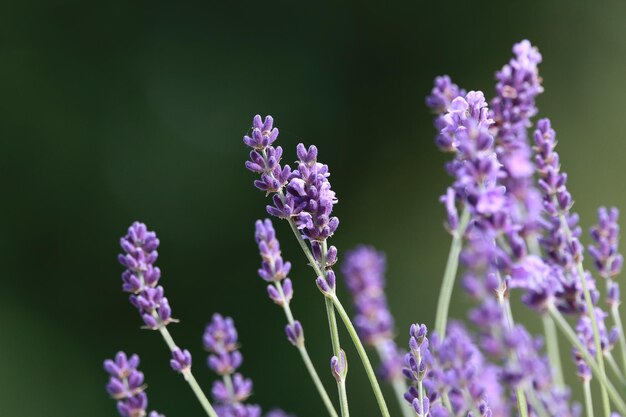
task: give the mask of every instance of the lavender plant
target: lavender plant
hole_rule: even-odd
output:
[[[283,260],[277,233],[270,219],[256,221],[254,236],[262,259],[258,274],[267,284],[268,298],[284,310],[286,339],[297,349],[326,412],[332,417],[349,417],[350,405],[346,390],[348,361],[341,344],[339,323],[344,326],[364,368],[382,416],[391,416],[379,382],[390,384],[403,416],[436,417],[578,417],[584,408],[573,400],[562,371],[561,343],[568,342],[582,388],[585,415],[595,417],[591,384],[598,384],[603,417],[626,416],[626,339],[620,315],[620,289],[617,281],[624,260],[619,251],[618,209],[599,208],[597,224],[590,231],[593,244],[588,247],[596,273],[605,281],[604,298],[592,272],[585,268],[579,221],[556,148],[556,134],[548,118],[532,123],[538,112],[535,99],[543,90],[538,68],[543,56],[526,40],[513,46],[514,57],[496,73],[495,97],[488,101],[482,91],[465,91],[446,76],[437,77],[425,104],[433,110],[437,147],[452,156],[445,167],[453,181],[442,197],[451,243],[441,285],[433,332],[429,334],[425,324],[410,324],[407,352],[397,346],[396,327],[385,292],[386,255],[367,245],[347,252],[338,277],[334,269],[339,251],[328,242],[340,225],[332,210],[339,200],[331,187],[329,167],[318,161],[318,148],[297,144],[295,167],[282,163],[283,149],[274,145],[280,135],[272,117],[254,116],[251,132],[242,139],[250,149],[246,168],[259,176],[253,184],[270,198],[267,214],[286,221],[314,273],[315,283],[323,297],[330,334],[330,375],[336,380],[338,412],[306,349],[303,326],[290,307],[294,293],[290,263]],[[207,327],[202,341],[209,354],[207,366],[220,377],[213,385],[211,403],[193,377],[191,352],[177,347],[167,327],[176,322],[160,281],[161,273],[156,265],[159,238],[138,221],[121,240],[122,287],[139,313],[145,328],[160,332],[171,353],[170,367],[186,379],[208,417],[260,417],[262,408],[249,402],[253,383],[239,372],[243,359],[233,319],[216,313]],[[104,364],[110,378],[106,391],[117,403],[121,417],[146,417],[147,403],[143,374],[138,370],[139,358],[121,353]],[[543,322],[543,336],[533,334],[515,318],[510,299],[515,295]],[[459,274],[461,287],[472,302],[465,321],[448,320],[450,301]],[[339,280],[343,280],[352,298],[355,313],[351,319],[335,291]],[[380,365],[377,377],[365,347],[376,351]],[[287,413],[274,408],[265,417],[286,417]],[[148,417],[162,416],[153,410]],[[618,361],[612,354],[619,349]]]

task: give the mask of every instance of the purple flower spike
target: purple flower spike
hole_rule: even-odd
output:
[[[244,404],[252,393],[253,385],[252,381],[235,372],[242,362],[242,356],[238,349],[238,335],[232,318],[222,316],[217,313],[212,316],[212,321],[206,328],[203,340],[204,346],[210,353],[208,363],[210,368],[224,379],[215,381],[212,388],[212,394],[215,400],[215,409],[219,417],[261,417],[261,409],[258,405],[250,404]]]
[[[174,321],[171,315],[171,310],[168,300],[164,295],[164,288],[157,285],[161,275],[159,268],[153,266],[158,256],[157,249],[160,243],[154,232],[148,230],[145,224],[139,222],[135,222],[129,227],[127,235],[121,238],[120,243],[121,247],[125,253],[118,256],[119,262],[127,268],[122,275],[123,285],[123,290],[131,293],[129,299],[132,305],[137,308],[147,328],[155,330]]]
[[[260,175],[260,179],[256,180],[254,184],[257,188],[268,193],[274,193],[279,191],[284,187],[288,180],[291,173],[291,169],[288,164],[281,168],[280,162],[283,153],[281,146],[274,148],[272,145],[277,138],[279,133],[277,129],[273,127],[273,118],[267,115],[264,121],[260,115],[256,115],[253,120],[253,124],[251,134],[244,136],[243,140],[246,145],[252,148],[249,159],[245,164],[247,169]]]
[[[341,270],[346,280],[346,285],[352,294],[356,308],[355,325],[361,337],[365,343],[374,346],[379,339],[387,339],[392,337],[394,323],[393,318],[388,308],[384,290],[385,283],[384,274],[386,266],[385,255],[368,246],[360,246],[347,253]]]
[[[187,350],[182,350],[177,347],[172,353],[172,359],[170,360],[170,364],[173,370],[179,373],[184,373],[190,370],[192,362],[192,358],[190,352]]]
[[[138,370],[140,359],[136,354],[129,357],[123,352],[118,352],[113,360],[104,360],[104,369],[110,376],[106,389],[113,399],[117,400],[117,407],[119,414],[123,417],[142,417],[146,416],[146,410],[148,403],[147,396],[144,391],[146,387],[144,383],[144,378],[143,373]],[[161,416],[155,411],[151,411],[150,417]]]
[[[219,314],[215,313],[210,324],[206,327],[203,339],[204,348],[211,353],[208,358],[208,366],[215,372],[220,375],[226,375],[234,373],[236,369],[240,366],[243,360],[242,356],[238,349],[238,335],[233,322],[232,318],[228,317],[225,318]]]
[[[317,159],[318,152],[316,146],[311,146],[307,149],[303,144],[297,144],[298,166],[292,173],[287,188],[286,200],[289,206],[295,208],[293,216],[297,226],[304,237],[312,241],[321,242],[334,234],[339,224],[339,218],[332,216],[333,206],[337,203],[337,199],[328,179],[330,173],[327,165],[319,163]]]
[[[619,212],[617,208],[612,208],[608,210],[604,207],[598,208],[598,224],[591,228],[590,233],[596,245],[589,245],[589,252],[593,258],[596,267],[603,278],[610,279],[614,279],[621,271],[623,263],[623,256],[618,252],[619,228],[618,220],[619,216]]]
[[[262,265],[258,272],[261,278],[268,282],[276,282],[286,279],[291,267],[290,262],[284,262],[281,256],[280,244],[276,237],[275,231],[272,224],[271,220],[266,219],[264,220],[258,220],[255,224],[255,238],[258,245],[262,260]]]
[[[451,81],[451,78],[447,75],[435,77],[434,86],[430,95],[426,97],[426,104],[434,113],[439,114],[445,113],[453,100],[458,97],[465,95],[465,91],[461,89]]]

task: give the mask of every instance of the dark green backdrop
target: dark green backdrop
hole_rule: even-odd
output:
[[[213,377],[204,365],[200,339],[204,324],[215,310],[233,316],[238,324],[245,361],[242,372],[255,380],[254,400],[268,408],[277,404],[304,417],[321,416],[323,411],[294,350],[284,339],[282,312],[269,302],[256,272],[258,257],[252,236],[254,219],[264,216],[264,196],[251,187],[253,176],[242,167],[247,154],[241,139],[255,113],[274,114],[288,162],[294,160],[296,143],[318,144],[321,160],[330,164],[341,226],[333,242],[343,251],[361,242],[372,243],[389,254],[389,296],[402,342],[409,322],[433,323],[434,307],[449,240],[442,228],[443,212],[436,199],[450,181],[441,167],[446,158],[434,149],[431,117],[422,103],[435,75],[448,73],[465,88],[493,91],[493,72],[509,60],[511,44],[526,37],[542,49],[545,92],[539,100],[542,115],[552,117],[560,142],[559,149],[585,229],[591,224],[598,203],[626,206],[623,190],[626,105],[626,3],[616,0],[594,4],[558,1],[516,2],[275,2],[219,1],[39,2],[7,0],[0,7],[0,213],[0,415],[10,417],[113,416],[115,407],[102,389],[106,379],[100,361],[121,349],[141,354],[152,405],[170,417],[203,415],[184,381],[168,369],[168,353],[158,334],[139,330],[140,321],[120,290],[117,240],[131,221],[139,218],[160,234],[163,283],[180,324],[171,327],[176,340],[195,355],[195,374],[208,390]],[[295,312],[303,321],[312,355],[331,392],[335,393],[328,370],[329,346],[321,298],[286,225],[278,225],[286,257],[294,262]],[[354,350],[347,349],[351,364],[348,382],[354,416],[374,416],[374,403]],[[452,312],[460,318],[467,304],[457,291]]]

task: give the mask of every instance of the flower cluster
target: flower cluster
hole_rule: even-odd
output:
[[[212,394],[217,404],[216,411],[220,417],[258,417],[262,414],[260,406],[245,403],[252,393],[253,382],[235,371],[242,365],[243,358],[238,348],[238,334],[232,318],[215,313],[204,331],[203,341],[204,348],[209,352],[208,363],[209,368],[222,377],[222,380],[216,380],[213,385]]]
[[[109,382],[106,387],[107,391],[112,398],[117,401],[117,407],[119,414],[123,417],[145,417],[147,414],[148,399],[145,392],[144,375],[138,368],[140,361],[139,357],[135,354],[128,357],[126,353],[119,351],[113,359],[104,360],[104,368],[110,376]],[[149,417],[165,417],[155,411],[149,413]]]
[[[173,321],[168,300],[164,295],[164,288],[158,285],[161,274],[159,268],[154,266],[158,256],[157,249],[159,245],[159,240],[154,232],[149,231],[144,223],[135,222],[129,227],[127,235],[120,239],[120,245],[124,252],[118,256],[118,261],[127,269],[122,273],[123,290],[130,293],[130,301],[138,310],[147,328],[155,330]]]
[[[293,289],[292,282],[287,276],[291,268],[291,263],[283,261],[281,254],[280,245],[273,226],[271,220],[267,219],[263,220],[258,220],[255,224],[255,239],[259,248],[262,260],[261,268],[258,271],[259,276],[268,283],[267,292],[270,299],[278,305],[283,307],[285,311],[289,311],[288,318],[290,322],[286,325],[285,330],[289,342],[296,346],[301,346],[304,342],[304,334],[302,326],[298,320],[294,320],[290,315],[289,305],[293,296]]]
[[[380,353],[382,364],[380,373],[387,379],[392,379],[400,374],[401,368],[401,356],[398,352],[397,346],[393,339],[394,320],[387,304],[386,296],[384,291],[385,281],[384,275],[386,266],[385,255],[368,246],[360,246],[347,253],[341,269],[346,284],[352,295],[355,307],[354,324],[365,344],[375,347]]]

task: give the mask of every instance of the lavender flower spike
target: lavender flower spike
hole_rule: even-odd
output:
[[[393,338],[394,322],[393,317],[388,307],[384,290],[386,261],[384,254],[368,246],[360,246],[347,253],[341,268],[348,288],[352,294],[356,312],[354,319],[354,324],[365,344],[374,347],[377,351],[381,361],[379,373],[385,380],[391,383],[400,402],[404,414],[409,415],[410,409],[406,407],[403,397],[407,387],[402,374],[402,356]]]
[[[238,334],[232,318],[215,313],[206,328],[203,338],[203,343],[206,350],[210,352],[208,359],[208,366],[216,373],[221,376],[223,380],[216,380],[213,385],[212,394],[216,402],[216,411],[220,417],[261,417],[261,409],[258,405],[245,403],[251,395],[253,386],[252,380],[243,377],[240,373],[236,373],[237,368],[242,364],[243,358],[238,348]]]
[[[611,314],[616,327],[613,331],[617,334],[620,344],[621,356],[623,369],[626,373],[626,337],[619,311],[620,299],[620,290],[619,285],[615,280],[621,271],[623,263],[623,257],[619,252],[618,244],[620,228],[618,222],[619,216],[619,212],[617,208],[609,208],[602,207],[598,209],[598,224],[592,227],[590,232],[595,244],[589,246],[589,251],[594,260],[594,264],[602,277],[605,278],[607,291],[607,303],[610,308]]]
[[[118,260],[126,269],[122,275],[123,290],[130,293],[130,301],[138,310],[144,322],[146,328],[159,331],[173,355],[171,362],[173,369],[183,375],[206,413],[210,417],[218,417],[216,413],[191,372],[191,354],[187,351],[181,351],[176,345],[167,328],[168,323],[178,321],[171,317],[171,309],[165,296],[163,287],[157,285],[161,275],[159,268],[153,266],[158,256],[157,249],[160,243],[154,232],[148,230],[145,224],[139,222],[135,222],[129,227],[127,235],[121,238],[120,244],[124,252],[118,256]],[[142,417],[146,414],[136,414],[128,417]]]
[[[118,352],[114,359],[105,360],[104,364],[104,368],[110,376],[109,382],[106,388],[110,396],[117,401],[117,406],[119,414],[123,417],[143,417],[147,415],[146,410],[148,403],[147,396],[144,391],[146,387],[143,373],[138,370],[140,359],[136,354],[129,357],[123,352]],[[160,415],[155,411],[151,411],[150,417],[165,417]]]
[[[130,293],[130,301],[138,310],[147,328],[154,330],[166,325],[175,320],[171,316],[171,310],[168,300],[164,295],[164,288],[157,285],[161,275],[159,268],[153,266],[158,256],[157,250],[160,243],[154,232],[148,230],[145,224],[139,222],[135,222],[129,227],[127,235],[121,238],[120,245],[125,253],[118,256],[119,263],[128,268],[122,273],[123,290]]]
[[[619,214],[619,210],[613,207],[609,210],[604,207],[598,208],[598,224],[591,228],[590,233],[595,243],[589,246],[589,251],[594,260],[595,265],[602,277],[608,279],[614,279],[621,271],[623,263],[623,256],[618,252],[619,226],[618,222]]]
[[[264,281],[268,282],[267,291],[270,299],[283,308],[288,323],[284,329],[289,342],[297,348],[307,369],[326,408],[331,417],[339,417],[313,365],[305,345],[304,334],[301,322],[295,320],[289,304],[293,297],[293,289],[291,280],[287,276],[291,267],[290,262],[284,262],[281,255],[280,244],[276,237],[276,233],[270,219],[258,220],[255,224],[255,239],[258,245],[262,260],[262,264],[257,273]]]

